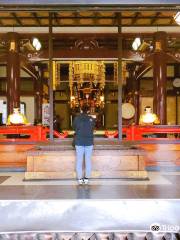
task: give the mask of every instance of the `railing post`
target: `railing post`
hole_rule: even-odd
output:
[[[47,140],[46,135],[47,131],[46,133],[46,127],[45,129],[42,125],[41,127],[41,141],[46,141]]]
[[[142,140],[143,139],[142,135],[142,131],[141,126],[140,128],[138,124],[137,126],[134,126],[134,140]]]
[[[134,131],[133,124],[132,126],[128,126],[126,129],[126,138],[128,141],[132,141],[134,138]]]
[[[135,126],[133,124],[131,127],[131,140],[134,141],[135,139]]]
[[[31,129],[32,133],[32,140],[34,140],[39,141],[40,139],[40,133],[39,129],[40,131],[39,126],[35,126],[37,127],[32,127],[32,131]]]

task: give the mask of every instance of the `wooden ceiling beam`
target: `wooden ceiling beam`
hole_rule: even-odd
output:
[[[79,11],[78,13],[77,11],[73,13],[74,19],[76,19],[76,23],[79,25],[80,25],[80,21],[81,17],[80,18]]]
[[[140,12],[136,12],[134,17],[132,19],[132,25],[133,25],[137,22],[138,18],[142,15],[141,14]]]
[[[58,26],[59,24],[60,26],[60,20],[57,13],[55,11],[53,14],[53,18]]]
[[[113,26],[117,26],[118,24],[118,19],[119,13],[117,11],[115,14],[115,17],[112,24]]]
[[[64,27],[107,27],[118,26],[116,25],[108,24],[104,23],[106,24],[96,24],[98,25],[90,24],[77,24],[77,20],[75,24],[63,24],[57,25],[55,26]],[[171,25],[169,23],[165,24],[164,23],[162,24],[158,24],[159,27],[167,27],[172,26],[177,27],[177,24],[175,23]],[[158,25],[142,24],[137,24],[136,27],[147,27],[156,26]],[[7,25],[1,25],[1,27],[19,27],[21,26],[18,24],[19,25],[9,24]],[[25,24],[20,27],[37,27],[38,27],[37,25],[33,25]],[[122,23],[122,27],[132,27],[135,25],[123,24]],[[50,26],[47,24],[43,24],[45,25],[41,25],[41,27],[46,27]]]
[[[127,11],[159,11],[160,8],[162,12],[163,11],[179,11],[180,9],[179,4],[179,0],[163,0],[165,1],[159,0],[150,1],[148,0],[131,0],[121,1],[113,0],[109,1],[105,0],[87,1],[82,0],[74,2],[74,0],[68,1],[61,1],[53,0],[55,1],[44,0],[38,1],[36,5],[34,0],[1,0],[1,7],[0,11],[29,11],[27,12],[34,11],[52,11],[50,12],[57,11],[76,11],[77,9],[87,11],[85,10],[92,11],[114,11],[118,12]]]
[[[78,12],[73,12],[75,13],[71,16],[60,16],[56,14],[56,18],[59,19],[94,19],[113,19],[111,20],[116,19],[116,16],[101,16],[99,12],[93,14],[95,15],[91,16],[80,16]],[[19,21],[24,19],[26,20],[30,19],[30,20],[34,19],[34,16],[17,16],[16,13],[10,13],[14,15],[12,16],[0,16],[0,19],[5,20],[10,20],[14,18],[15,17]],[[131,19],[133,21],[137,21],[137,19],[154,19],[154,16],[143,16],[141,12],[137,12],[135,16],[122,16],[122,19]],[[164,20],[172,18],[173,20],[173,15],[171,16],[159,16],[161,13],[160,14],[159,12],[158,18]],[[48,16],[38,16],[37,18],[40,20],[44,20],[48,19]],[[34,11],[33,13],[35,13]],[[157,17],[156,15],[155,17]]]
[[[14,17],[10,19],[15,19],[18,24],[18,25],[22,26],[22,23],[20,19],[18,18],[20,17],[17,17],[16,13],[12,12],[11,15]]]
[[[41,26],[41,22],[39,18],[37,17],[37,13],[36,12],[32,12],[32,15],[35,19],[38,25]]]
[[[104,26],[116,26],[117,24],[117,19],[116,14],[111,16],[102,16],[100,12],[95,12],[94,11],[93,16],[81,16],[78,11],[76,11],[71,15],[73,16],[63,16],[63,13],[60,17],[55,11],[54,14],[55,26],[69,26],[67,27],[74,26]],[[131,20],[131,24],[122,24],[122,26],[134,26],[132,25],[141,26],[152,26],[156,23],[157,19],[162,20],[167,20],[166,24],[162,23],[164,24],[159,23],[158,25],[161,26],[176,26],[176,24],[174,21],[173,16],[163,16],[162,17],[161,12],[157,12],[155,16],[143,16],[143,13],[139,11],[139,12],[134,13],[136,14],[132,16],[122,16],[122,23],[124,21],[123,20],[130,19]],[[32,12],[31,16],[18,16],[15,12],[11,12],[11,16],[0,16],[0,20],[12,20],[15,19],[17,24],[17,25],[14,26],[23,26],[25,27],[30,26],[28,27],[35,26],[44,26],[44,27],[48,26],[48,24],[44,24],[40,21],[43,20],[47,20],[49,16],[38,16],[36,12]],[[30,20],[35,19],[37,25],[34,25],[22,24],[23,19],[27,20],[29,19]],[[87,25],[89,24],[80,24],[81,20],[85,19],[84,20],[91,19],[93,20],[93,24]],[[74,21],[74,23],[70,24],[66,24],[62,25],[60,20],[66,20],[70,19]],[[138,20],[149,20],[152,22],[149,24],[136,24]],[[112,20],[112,24],[99,24],[99,20],[104,20],[104,22],[106,22],[105,20]],[[0,24],[3,26],[10,27],[14,25],[15,24],[10,24],[6,25],[1,21]]]
[[[159,18],[161,14],[161,12],[157,12],[153,19],[151,21],[151,25],[152,25],[159,19],[161,18]]]
[[[118,56],[117,49],[108,49],[107,51],[107,48],[98,48],[86,50],[83,49],[81,50],[74,48],[72,49],[61,49],[54,51],[53,56],[53,58],[68,58],[66,59],[71,58],[118,58]],[[128,59],[131,61],[135,61],[140,62],[143,60],[140,54],[134,52],[130,50],[124,50],[123,53],[123,57],[124,59]],[[41,58],[44,59],[48,59],[48,50],[44,50],[43,52],[37,59]]]
[[[169,24],[172,25],[174,22],[175,24],[175,22],[174,18],[170,18],[170,20]]]
[[[60,40],[64,41],[68,39],[72,41],[86,37],[87,38],[91,38],[103,41],[106,39],[106,41],[114,41],[112,40],[117,41],[118,34],[116,33],[53,33],[54,43],[57,39],[58,42]],[[147,32],[148,33],[141,32],[143,33],[122,33],[123,40],[124,39],[126,39],[133,40],[137,35],[143,38],[148,38],[146,39],[152,40],[153,36],[153,33]],[[32,38],[34,35],[42,41],[48,41],[48,33],[19,33],[21,39],[25,39]],[[167,33],[168,37],[173,38],[180,39],[180,33],[176,32],[177,33],[169,32],[171,33]],[[5,35],[5,33],[0,33],[0,39],[4,39],[3,38]]]
[[[94,25],[98,24],[99,22],[98,21],[100,14],[99,12],[95,12],[95,14],[93,20]]]

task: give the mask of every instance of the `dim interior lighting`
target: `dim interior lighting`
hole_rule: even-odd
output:
[[[141,40],[138,36],[137,39],[136,37],[132,44],[133,51],[134,49],[136,51],[139,47],[141,44]]]
[[[39,38],[33,38],[33,43],[32,44],[34,48],[38,51],[41,49],[41,44],[39,40],[37,39]]]
[[[174,19],[179,26],[180,24],[180,12],[177,12],[175,16],[174,15]]]

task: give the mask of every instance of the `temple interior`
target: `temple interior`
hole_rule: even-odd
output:
[[[110,0],[40,0],[0,0],[0,240],[180,240],[180,234],[180,65],[180,0],[128,0],[124,1]],[[82,162],[82,178],[78,176],[78,144],[74,142],[77,132],[72,127],[75,117],[81,116],[83,106],[89,107],[88,118],[95,120],[95,127],[91,135],[92,155],[89,159],[90,176],[85,175],[87,161]],[[82,147],[88,147],[83,143]]]
[[[91,114],[96,113],[96,129],[117,129],[118,121],[118,37],[112,26],[117,26],[114,12],[100,12],[97,17],[94,12],[79,12],[77,16],[72,11],[53,14],[53,39],[52,43],[53,73],[53,94],[54,116],[58,116],[60,130],[71,129],[73,116],[84,102],[88,103],[91,107]],[[158,13],[152,12],[122,12],[122,20],[122,58],[122,102],[132,104],[136,110],[133,118],[123,120],[123,125],[138,124],[140,115],[147,105],[154,107],[154,112],[159,113],[160,104],[158,104],[159,90],[154,82],[159,79],[159,85],[163,85],[163,96],[159,97],[165,99],[162,108],[165,108],[161,114],[161,123],[171,125],[178,125],[180,121],[180,104],[179,87],[175,85],[180,76],[179,53],[180,40],[178,31],[170,29],[178,26],[173,20],[173,11]],[[13,107],[21,102],[22,110],[31,124],[37,123],[48,124],[42,115],[43,108],[49,101],[49,86],[48,33],[43,32],[48,20],[48,12],[17,12],[13,13],[1,12],[2,25],[0,51],[0,92],[2,123],[6,124],[7,117],[12,111]],[[12,85],[10,78],[11,71],[13,71],[16,80]],[[32,43],[39,41],[40,49],[36,50]],[[12,59],[13,51],[8,51],[11,47],[16,49],[13,62]],[[132,47],[136,40],[140,41],[138,47]],[[162,68],[162,80],[159,74],[158,68]],[[63,26],[62,33],[58,32],[59,26]],[[27,28],[34,29],[34,33],[29,33]],[[144,32],[138,32],[142,25]],[[84,26],[88,26],[91,30],[86,30]],[[158,58],[162,58],[161,64],[159,64]],[[14,43],[9,46],[9,39]],[[102,32],[104,27],[104,33],[99,33],[98,29]],[[150,29],[146,33],[146,26]],[[19,86],[16,90],[16,81]],[[155,56],[161,51],[158,57]]]

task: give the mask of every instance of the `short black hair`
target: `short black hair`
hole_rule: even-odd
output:
[[[86,104],[84,105],[83,105],[81,109],[83,113],[87,113],[90,109],[88,105]]]

